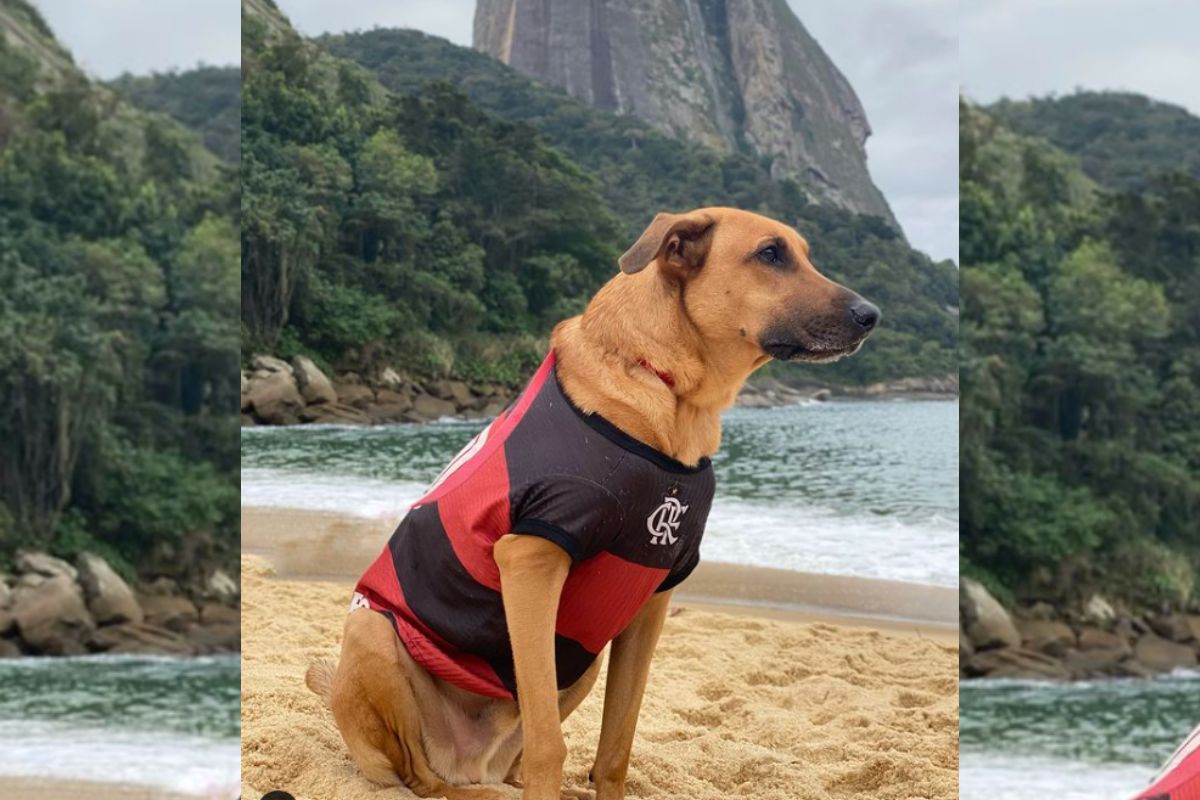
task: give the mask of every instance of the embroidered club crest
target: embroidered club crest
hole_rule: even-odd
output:
[[[682,515],[688,510],[688,506],[682,505],[676,497],[668,497],[647,517],[646,526],[651,535],[651,543],[657,545],[674,544],[678,538],[675,533],[681,522]]]

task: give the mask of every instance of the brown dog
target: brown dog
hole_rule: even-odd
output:
[[[582,315],[562,322],[551,336],[560,389],[582,415],[597,415],[628,436],[683,465],[698,465],[718,450],[721,416],[752,372],[770,359],[827,362],[855,352],[880,319],[877,307],[820,275],[809,260],[809,245],[794,229],[758,215],[729,208],[708,208],[681,215],[659,214],[619,262],[622,273],[601,288]],[[422,797],[503,798],[498,790],[468,784],[523,781],[524,800],[590,797],[590,793],[563,793],[561,782],[566,750],[560,725],[591,690],[601,665],[598,657],[570,685],[560,686],[561,670],[556,667],[556,633],[564,587],[579,565],[562,545],[541,536],[509,532],[488,545],[489,563],[474,566],[484,583],[493,570],[503,606],[516,700],[469,691],[422,668],[393,621],[378,613],[352,613],[347,619],[339,664],[315,663],[307,674],[307,685],[327,700],[352,757],[370,780],[385,784],[404,784]],[[599,745],[592,773],[597,800],[622,799],[636,723],[652,657],[672,594],[668,587],[648,597],[623,629],[613,633]]]

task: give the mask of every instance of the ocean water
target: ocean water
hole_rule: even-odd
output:
[[[725,416],[722,448],[714,459],[718,489],[701,552],[706,560],[940,585],[956,586],[958,563],[958,402],[891,400],[815,403],[771,409],[733,409]],[[482,427],[482,423],[449,422],[374,427],[310,426],[242,429],[242,505],[249,507],[279,507],[328,511],[398,520],[460,448]]]
[[[71,658],[0,659],[0,775],[55,777],[146,786],[206,798],[234,798],[239,792],[240,668],[237,656],[184,659],[153,657],[98,656]]]
[[[960,688],[961,755],[960,760],[960,795],[963,800],[1025,800],[1050,796],[1058,800],[1126,800],[1147,786],[1156,772],[1200,719],[1200,673],[1191,672],[1152,680],[1128,680],[1058,684],[1022,681],[965,681]]]

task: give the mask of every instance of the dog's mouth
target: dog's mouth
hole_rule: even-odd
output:
[[[762,347],[765,353],[776,360],[807,363],[826,363],[836,361],[844,357],[852,355],[859,350],[866,337],[848,346],[838,347],[833,347],[823,344],[773,340],[762,343]]]

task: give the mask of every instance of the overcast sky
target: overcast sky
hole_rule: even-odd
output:
[[[963,93],[984,104],[1004,96],[1016,98],[1070,93],[1076,88],[1130,90],[1183,106],[1200,114],[1200,4],[1183,0],[1010,0],[963,0],[960,31]]]
[[[93,76],[108,80],[126,71],[137,74],[193,67],[202,62],[211,65],[238,64],[240,57],[240,3],[235,0],[33,0],[58,38],[72,53],[77,64]]]

